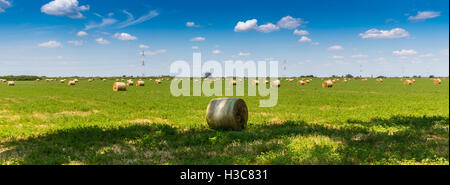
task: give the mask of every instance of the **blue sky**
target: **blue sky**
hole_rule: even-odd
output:
[[[211,0],[172,1],[168,0],[149,1],[143,0],[113,1],[101,0],[0,0],[0,75],[32,75],[65,76],[71,75],[94,76],[141,75],[139,51],[145,50],[147,65],[145,71],[147,75],[160,75],[169,74],[170,64],[176,60],[192,62],[192,52],[202,52],[204,62],[208,60],[252,60],[257,61],[271,58],[281,61],[287,60],[287,71],[283,72],[283,62],[280,63],[280,75],[295,76],[312,74],[318,76],[341,75],[348,74],[359,75],[362,66],[364,76],[377,75],[393,76],[410,75],[449,75],[449,1],[444,0],[426,1],[405,0],[387,1],[380,0],[374,1],[365,0],[353,1],[304,1],[282,0],[275,1]]]

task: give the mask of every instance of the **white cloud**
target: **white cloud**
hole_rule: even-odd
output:
[[[137,37],[131,35],[127,33],[117,33],[114,35],[114,39],[115,38],[119,40],[126,41],[137,40]]]
[[[302,36],[298,41],[298,42],[303,43],[308,43],[313,41],[309,38],[305,36]]]
[[[317,46],[315,45],[320,45],[320,42],[312,42],[311,44]]]
[[[116,23],[117,21],[116,19],[110,18],[104,18],[101,23],[91,23],[85,26],[85,30],[91,30],[89,29],[99,28],[111,25]]]
[[[194,38],[193,38],[189,41],[195,42],[199,42],[204,41],[207,39],[204,37],[196,37]]]
[[[81,46],[85,43],[84,42],[83,40],[72,40],[67,42],[70,44],[72,44],[76,46]]]
[[[385,30],[371,29],[365,32],[366,33],[361,33],[360,36],[361,37],[364,39],[392,39],[409,37],[410,36],[408,32],[405,30],[401,28],[395,28],[391,30]]]
[[[350,57],[355,58],[367,58],[368,56],[369,55],[361,54],[356,54],[358,55],[353,55]]]
[[[198,50],[200,48],[197,46],[192,46],[193,51],[194,50]]]
[[[134,25],[139,24],[143,22],[145,22],[149,20],[158,16],[159,16],[159,12],[158,12],[154,10],[151,11],[147,14],[137,19],[134,19],[134,16],[130,13],[124,10],[123,9],[123,13],[127,14],[128,18],[126,21],[120,24],[119,28],[123,28]]]
[[[99,44],[105,45],[111,43],[109,41],[102,38],[98,38],[97,40],[96,38],[96,42]]]
[[[337,51],[344,50],[344,48],[342,46],[338,45],[334,45],[328,48],[329,51]]]
[[[11,3],[7,0],[0,0],[0,13],[6,12],[5,11],[6,8],[10,8],[11,7]]]
[[[305,30],[299,30],[295,29],[293,34],[295,35],[299,35],[304,36],[305,35],[309,35],[309,32]]]
[[[290,29],[294,29],[298,27],[302,24],[305,23],[301,18],[294,18],[290,16],[285,16],[287,17],[283,17],[280,21],[278,21],[277,25],[281,28]]]
[[[393,54],[397,56],[401,56],[414,55],[418,53],[416,51],[412,49],[408,50],[407,49],[403,49],[401,50],[393,51]]]
[[[239,51],[238,56],[249,56],[252,54],[250,53],[244,52],[240,52]]]
[[[427,54],[423,54],[418,57],[425,58],[430,57],[434,57],[434,54],[430,53],[425,53]]]
[[[88,34],[88,33],[84,31],[79,31],[77,34],[77,36],[81,37],[89,35]]]
[[[333,56],[330,58],[335,59],[344,59],[346,57],[342,56]]]
[[[54,41],[47,41],[49,42],[45,42],[38,45],[39,47],[52,48],[57,48],[62,47],[62,44],[60,42]]]
[[[275,31],[279,31],[280,29],[279,27],[271,23],[267,23],[267,24],[262,25],[257,28],[258,31],[261,32],[266,33],[270,33]]]
[[[419,21],[433,18],[438,17],[440,16],[440,12],[430,11],[426,11],[420,12],[420,10],[416,16],[410,16],[408,19],[412,21]]]
[[[114,16],[114,14],[115,13],[111,12],[109,13],[108,14],[109,18],[110,17]]]
[[[90,9],[89,5],[77,6],[79,5],[78,0],[54,0],[45,5],[41,7],[41,12],[49,15],[62,16],[66,16],[70,18],[77,19],[84,18],[83,14],[80,13],[83,11],[87,11]]]
[[[252,20],[246,20],[248,21],[244,22],[239,21],[235,27],[234,31],[237,32],[246,32],[253,31],[258,29],[257,22],[259,22],[255,19],[250,19]]]
[[[213,50],[212,53],[218,55],[216,54],[220,54],[223,53],[219,50]]]
[[[140,47],[138,48],[143,49],[148,49],[149,47],[149,46],[142,44],[138,46]]]
[[[195,22],[187,22],[186,25],[188,27],[200,27],[200,25],[196,25]]]
[[[145,51],[144,53],[147,55],[155,55],[162,54],[167,52],[167,50],[163,49],[159,49],[161,50],[151,51]]]

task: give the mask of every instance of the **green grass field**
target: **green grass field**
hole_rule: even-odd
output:
[[[10,88],[4,83],[0,84],[0,164],[218,164],[401,164],[442,164],[449,165],[449,82],[445,79],[441,85],[434,85],[430,79],[419,79],[411,86],[406,86],[398,79],[387,79],[381,84],[372,79],[366,82],[355,80],[346,83],[338,82],[333,88],[327,89],[321,88],[321,79],[316,79],[310,84],[300,87],[294,82],[282,81],[282,86],[279,90],[279,101],[277,106],[272,108],[259,108],[260,97],[241,97],[246,101],[249,111],[249,123],[244,131],[218,131],[209,129],[205,119],[206,106],[213,97],[173,97],[170,93],[170,82],[165,80],[160,86],[146,81],[146,87],[128,87],[126,92],[112,92],[112,80],[105,82],[97,81],[90,83],[83,79],[75,86],[70,87],[65,84],[54,82],[16,82],[16,86]]]

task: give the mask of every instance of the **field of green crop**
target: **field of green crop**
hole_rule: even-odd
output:
[[[295,82],[282,81],[278,105],[272,108],[259,108],[259,101],[263,97],[241,97],[246,101],[249,111],[249,123],[244,131],[210,130],[205,120],[206,107],[213,97],[173,97],[170,92],[170,82],[165,80],[160,86],[146,81],[146,87],[129,87],[127,92],[112,92],[112,79],[106,82],[96,81],[90,83],[83,79],[75,86],[70,87],[65,84],[54,82],[16,82],[15,87],[9,87],[4,83],[0,84],[0,164],[207,164],[372,164],[442,164],[449,165],[449,82],[445,79],[441,85],[434,85],[430,79],[419,79],[411,86],[406,86],[398,79],[387,79],[381,84],[372,79],[366,82],[355,80],[345,83],[339,82],[332,88],[327,89],[321,88],[321,79],[314,79],[312,83],[298,87]]]

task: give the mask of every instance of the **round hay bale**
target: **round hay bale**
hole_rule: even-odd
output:
[[[232,80],[231,82],[230,80],[230,85],[234,85],[233,86],[237,85],[237,81],[236,80]]]
[[[7,84],[9,86],[15,86],[15,82],[13,81],[8,81]]]
[[[127,81],[126,85],[129,86],[133,86],[134,84],[135,83],[131,80],[127,80]]]
[[[241,99],[233,99],[224,98],[220,99],[213,99],[209,104],[206,111],[206,120],[210,128],[215,129],[231,129],[239,131],[245,128],[247,124],[248,118],[248,110],[245,101]]]
[[[141,80],[137,82],[136,85],[137,86],[145,86],[145,82]]]
[[[435,85],[437,85],[441,84],[442,80],[440,79],[435,79],[434,82]]]
[[[116,78],[115,82],[119,82],[121,80],[117,79]]]
[[[126,91],[126,84],[122,82],[115,82],[113,85],[113,91]]]
[[[305,81],[301,80],[297,82],[297,85],[300,86],[305,85]]]
[[[41,79],[37,79],[35,80],[39,82],[40,80]]]
[[[381,83],[382,81],[383,83],[383,79],[382,78],[378,78],[376,81]]]
[[[404,83],[404,85],[411,85],[412,83],[412,81],[410,80],[405,80]]]
[[[155,84],[160,84],[161,82],[161,80],[157,79],[159,80],[154,80],[155,82]],[[198,80],[197,79],[197,81],[198,81]]]
[[[88,82],[93,82],[95,80],[91,79],[88,79]]]
[[[68,86],[73,86],[77,83],[74,81],[69,81],[68,84]]]
[[[259,81],[257,80],[253,80],[252,83],[254,86],[258,86],[259,85]]]
[[[60,83],[65,83],[65,80],[60,80]]]
[[[325,88],[329,88],[333,87],[333,83],[332,80],[326,80],[328,81],[324,81],[322,84],[322,87]]]
[[[281,83],[280,80],[278,80],[271,82],[270,85],[272,88],[278,87],[277,88],[281,87]]]

